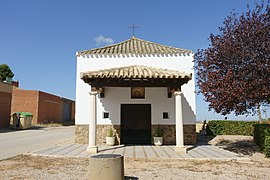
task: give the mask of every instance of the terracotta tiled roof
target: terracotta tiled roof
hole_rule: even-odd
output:
[[[141,55],[148,54],[184,54],[193,53],[191,52],[193,51],[184,49],[167,46],[148,41],[140,39],[134,36],[133,37],[125,41],[113,45],[87,50],[77,52],[77,55],[109,55],[130,54]]]
[[[102,70],[85,72],[81,73],[81,78],[84,79],[95,79],[102,78],[100,79],[113,78],[146,78],[144,79],[159,78],[171,79],[174,78],[179,79],[186,78],[191,79],[191,74],[186,73],[172,70],[156,68],[152,67],[144,66],[129,66],[127,67],[122,67],[118,68],[106,69]]]

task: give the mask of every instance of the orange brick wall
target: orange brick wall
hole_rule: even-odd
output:
[[[12,101],[12,106],[11,111],[12,113],[17,112],[29,112],[33,114],[33,117],[32,124],[36,124],[38,121],[37,117],[38,107],[38,96],[39,92],[38,91],[28,90],[15,89],[13,90]]]
[[[62,122],[63,116],[62,111],[63,105],[63,101],[67,101],[71,103],[72,104],[71,109],[71,122],[74,121],[75,117],[75,106],[75,102],[67,99],[61,98],[58,96],[39,91],[29,90],[14,89],[13,92],[12,102],[11,113],[25,111],[25,112],[29,112],[33,114],[33,119],[32,124],[57,122],[58,123]]]
[[[9,127],[10,118],[11,112],[11,108],[12,94],[10,93],[4,92],[0,92],[0,128],[5,128]]]
[[[48,123],[53,122],[61,122],[61,98],[57,96],[56,96],[43,92],[40,91],[39,94],[39,105],[38,118],[38,122]]]

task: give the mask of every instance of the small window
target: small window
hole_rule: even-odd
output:
[[[109,112],[103,112],[103,116],[104,120],[105,118],[109,118]]]
[[[145,88],[143,87],[135,87],[131,88],[131,98],[134,99],[144,99],[145,97]]]
[[[169,119],[169,117],[168,112],[163,112],[163,119]]]

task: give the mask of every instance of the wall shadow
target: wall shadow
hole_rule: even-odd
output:
[[[254,154],[254,153],[261,152],[259,148],[255,143],[253,140],[241,140],[233,142],[226,140],[222,140],[215,145],[218,146],[226,150],[237,153],[238,154],[248,155],[250,156]]]
[[[139,178],[131,176],[125,176],[124,179],[127,180],[138,180]]]

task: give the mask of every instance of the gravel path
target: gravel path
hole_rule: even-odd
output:
[[[155,179],[156,180],[161,180],[196,179],[229,179],[227,180],[236,179],[258,179],[262,180],[270,179],[270,160],[265,159],[262,161],[253,160],[244,162],[242,161],[203,161],[161,160],[151,160],[125,159],[125,179],[130,179],[134,180],[138,179],[143,180]],[[25,156],[21,155],[10,159],[1,161],[0,164],[1,179],[5,180],[8,179],[21,179],[34,180],[39,179],[43,180],[47,179],[54,180],[71,180],[78,179],[82,180],[87,179],[87,172],[88,160],[85,158],[54,158],[31,156]]]
[[[258,150],[250,137],[243,137],[223,136],[221,137],[217,137],[211,141],[211,143],[238,153],[248,156],[252,160],[240,161],[225,161],[179,160],[173,160],[155,159],[151,160],[139,159],[125,159],[125,180],[138,180],[176,180],[183,179],[187,180],[192,179],[211,179],[218,180],[216,179],[229,180],[233,179],[242,180],[250,179],[259,180],[270,180],[270,159],[266,159],[263,154],[259,153]],[[45,180],[49,179],[52,180],[82,180],[87,179],[87,172],[88,162],[87,158],[56,158],[20,155],[10,159],[0,161],[0,179],[3,180],[23,179],[30,180],[34,180],[38,179]]]

